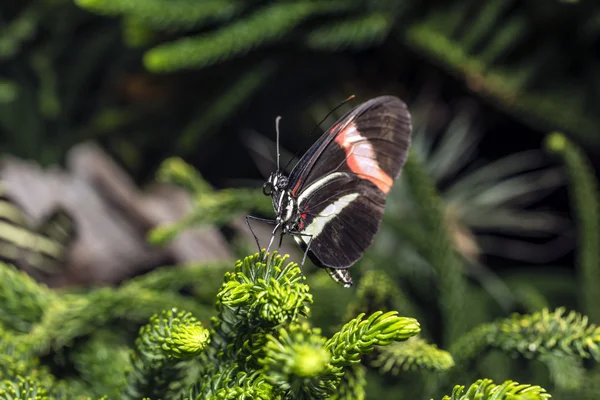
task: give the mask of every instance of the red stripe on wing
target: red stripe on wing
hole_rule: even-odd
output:
[[[334,141],[346,151],[346,162],[351,171],[362,178],[370,181],[378,187],[382,192],[387,194],[391,188],[394,180],[384,171],[379,166],[375,157],[375,154],[371,144],[367,139],[361,136],[355,124],[351,122],[339,132]]]

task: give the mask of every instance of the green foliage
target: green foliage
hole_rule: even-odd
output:
[[[173,29],[188,29],[211,21],[226,20],[230,18],[242,8],[240,3],[232,1],[211,1],[200,4],[193,1],[166,2],[158,0],[140,2],[129,0],[125,1],[115,0],[75,0],[76,4],[84,8],[106,15],[122,15],[128,17],[134,17],[142,23],[147,24],[154,28]]]
[[[29,378],[24,378],[18,377],[16,381],[5,381],[0,384],[0,399],[11,400],[21,399],[26,400],[26,399],[39,400],[50,400],[47,390],[40,386],[33,380]]]
[[[90,335],[89,339],[77,346],[71,357],[74,366],[83,382],[89,386],[90,393],[98,397],[107,394],[109,398],[117,398],[121,389],[126,383],[127,372],[131,368],[130,357],[130,349],[128,341],[118,333],[107,330],[99,330]]]
[[[221,226],[239,217],[251,209],[267,210],[272,212],[272,206],[270,200],[258,191],[244,188],[214,191],[195,169],[179,158],[172,158],[164,161],[157,174],[159,180],[179,185],[190,191],[194,196],[195,206],[192,212],[182,219],[174,223],[157,227],[149,233],[149,242],[156,244],[163,244],[173,239],[180,231],[191,226],[208,225],[214,225]]]
[[[278,398],[289,392],[295,398],[326,398],[333,394],[345,371],[351,364],[359,361],[362,354],[372,351],[374,346],[405,340],[419,331],[418,325],[414,319],[397,317],[394,313],[375,313],[365,320],[361,315],[348,323],[329,339],[322,337],[319,330],[312,328],[306,319],[312,299],[299,268],[294,262],[285,264],[286,258],[276,254],[268,255],[263,252],[238,262],[233,272],[227,273],[218,295],[217,316],[212,320],[214,329],[211,342],[205,354],[207,360],[214,360],[215,364],[210,363],[205,366],[201,381],[197,383],[190,393],[190,398],[213,398],[210,396],[257,396],[261,398]]]
[[[303,2],[289,3],[283,3],[270,5],[258,10],[247,18],[223,28],[212,34],[180,39],[172,43],[158,46],[148,52],[144,58],[144,64],[150,71],[170,71],[184,68],[197,67],[204,67],[249,51],[257,47],[274,41],[289,33],[307,17],[321,14],[334,12],[345,8],[343,3],[330,2],[326,3],[310,2]]]
[[[554,129],[558,127],[583,138],[587,143],[598,145],[597,125],[598,120],[593,111],[593,105],[598,97],[598,56],[592,49],[600,32],[597,28],[598,11],[591,3],[581,2],[574,4],[545,3],[543,7],[527,6],[513,1],[495,0],[482,3],[454,0],[440,7],[431,7],[398,34],[414,50],[427,56],[433,61],[463,80],[468,87],[483,96],[492,99],[497,107],[508,111],[521,120],[544,129]],[[565,34],[572,38],[572,46],[564,47],[560,45]],[[533,52],[529,45],[536,43]],[[580,71],[574,75],[568,71]],[[571,99],[567,104],[565,98]]]
[[[511,381],[507,381],[499,385],[494,384],[491,380],[486,379],[476,381],[465,391],[465,386],[456,386],[451,396],[444,396],[442,400],[500,400],[504,399],[509,400],[521,400],[547,399],[551,397],[542,387],[525,384],[521,384]]]
[[[360,364],[353,364],[351,367],[346,369],[344,374],[341,379],[336,392],[328,398],[331,400],[341,400],[345,399],[349,400],[353,399],[358,400],[365,400],[365,395],[367,382],[366,377],[366,368]]]
[[[7,265],[0,265],[0,383],[4,398],[166,397],[203,398],[364,398],[377,384],[366,382],[367,370],[383,372],[381,393],[408,398],[433,393],[441,398],[443,377],[471,383],[470,375],[491,376],[500,381],[520,373],[545,386],[551,385],[556,398],[598,398],[598,372],[589,366],[598,358],[598,327],[586,321],[599,322],[598,192],[596,179],[580,148],[556,133],[548,138],[547,146],[564,160],[578,232],[577,260],[579,289],[567,271],[544,266],[544,272],[493,271],[468,255],[469,246],[484,253],[494,247],[476,230],[491,228],[526,234],[562,231],[566,226],[552,213],[527,210],[523,199],[561,184],[552,170],[524,172],[541,167],[539,153],[529,152],[502,158],[447,185],[448,176],[464,168],[477,143],[467,137],[470,119],[458,114],[436,155],[420,153],[416,146],[394,191],[376,244],[354,268],[358,290],[344,292],[309,264],[303,269],[279,256],[261,254],[241,260],[230,273],[230,266],[216,263],[158,269],[116,287],[75,292],[51,291]],[[374,49],[355,72],[377,71],[379,87],[398,93],[396,69],[388,67],[396,49],[429,56],[425,63],[437,64],[457,75],[474,94],[493,100],[492,104],[536,128],[562,129],[597,145],[598,54],[599,14],[593,2],[545,2],[542,6],[511,1],[398,2],[394,0],[333,2],[296,1],[90,0],[38,0],[16,5],[0,4],[0,132],[5,150],[46,163],[60,161],[66,149],[83,139],[99,138],[133,170],[144,175],[156,158],[169,154],[208,162],[223,159],[208,143],[230,143],[240,121],[249,126],[243,111],[269,98],[278,103],[285,90],[297,105],[303,98],[275,79],[281,76],[301,89],[325,81],[331,88],[355,69],[356,50]],[[255,189],[215,189],[196,171],[179,158],[171,158],[159,169],[160,180],[185,186],[193,195],[195,211],[174,225],[160,227],[149,234],[152,243],[164,243],[186,227],[201,225],[224,227],[251,210],[270,215],[272,204]],[[541,387],[479,380],[470,387],[457,387],[450,399],[548,398]],[[342,66],[317,83],[308,71],[321,69],[325,56],[327,65]],[[486,351],[536,360],[487,362]],[[515,308],[530,314],[505,318]],[[582,312],[565,313],[563,303]],[[410,204],[399,212],[393,203]],[[142,73],[143,66],[160,74]]]
[[[126,386],[123,390],[121,398],[138,399],[142,397],[159,397],[173,398],[182,388],[173,383],[182,379],[188,364],[179,361],[199,355],[210,342],[209,331],[189,313],[172,309],[153,316],[148,324],[142,327],[136,342],[137,349],[132,354],[132,362],[133,368],[128,376]]]
[[[26,274],[11,265],[3,265],[0,269],[0,301],[2,305],[0,308],[0,321],[6,326],[19,331],[25,332],[30,330],[33,324],[38,323],[41,319],[46,307],[52,303],[54,299],[54,295],[47,287],[42,287]]]
[[[347,323],[329,338],[322,336],[319,328],[312,327],[308,319],[312,297],[297,264],[286,262],[287,256],[262,252],[237,262],[233,271],[227,272],[217,295],[216,312],[208,329],[189,312],[171,308],[154,315],[139,330],[130,359],[123,357],[125,348],[116,335],[100,330],[114,313],[103,307],[103,320],[97,312],[92,314],[85,304],[97,294],[57,294],[55,302],[67,303],[71,316],[61,315],[61,327],[66,329],[65,337],[51,340],[54,344],[52,348],[42,346],[30,336],[44,338],[40,333],[45,318],[26,335],[3,334],[1,343],[4,347],[3,353],[34,357],[6,371],[1,393],[18,398],[48,399],[69,396],[65,390],[66,383],[56,380],[48,370],[38,369],[34,354],[62,353],[73,362],[81,380],[69,382],[70,389],[99,395],[102,387],[117,398],[186,398],[190,399],[221,398],[278,398],[323,399],[364,398],[365,368],[361,362],[365,355],[377,349],[381,352],[386,346],[404,342],[420,332],[420,325],[414,318],[401,317],[394,311],[377,311],[368,316],[362,313]],[[451,366],[449,355],[417,339],[402,350],[395,349],[387,358],[412,369],[443,369]],[[168,274],[162,274],[167,282],[158,284],[158,276],[139,278],[119,290],[127,292],[137,287],[139,292],[168,288],[179,289]],[[77,312],[81,322],[90,325],[93,319],[96,325],[77,332],[78,342],[72,355],[66,350],[67,338],[76,336],[71,330]],[[102,297],[119,297],[118,291],[100,291]],[[91,365],[103,361],[112,365],[111,371]],[[586,328],[580,323],[570,327],[572,331]],[[23,358],[5,358],[4,362],[11,363]],[[60,308],[46,313],[61,313]],[[133,317],[131,310],[123,316]]]
[[[419,337],[413,337],[406,341],[381,348],[377,357],[371,364],[374,368],[379,368],[381,372],[398,375],[403,371],[418,370],[429,370],[442,372],[448,370],[454,366],[454,361],[451,354],[443,350],[437,348],[437,346],[429,344]]]
[[[331,349],[333,356],[332,364],[344,364],[350,362],[357,362],[361,354],[372,351],[374,345],[387,345],[395,341],[403,341],[416,334],[421,330],[416,320],[409,318],[400,318],[396,316],[397,312],[392,312],[384,313],[380,311],[374,313],[366,320],[362,320],[364,314],[361,314],[343,327],[341,331],[335,334],[327,343],[327,347]]]
[[[495,349],[503,353],[538,360],[546,366],[552,383],[563,393],[586,393],[580,388],[592,377],[580,360],[600,358],[600,328],[589,323],[586,316],[560,308],[484,322],[465,334],[474,303],[480,305],[483,316],[490,318],[481,295],[467,283],[461,259],[449,238],[449,231],[442,218],[443,202],[420,160],[411,154],[405,170],[407,188],[419,205],[419,214],[430,233],[430,249],[419,245],[419,252],[438,274],[442,299],[436,299],[442,317],[443,341],[448,341],[447,332],[455,331],[449,353],[437,347],[434,340],[426,340],[416,334],[434,337],[429,317],[422,323],[411,317],[400,317],[397,307],[413,315],[424,314],[413,299],[409,284],[397,285],[387,269],[363,271],[353,302],[345,306],[349,322],[336,328],[328,338],[311,321],[312,295],[301,267],[278,254],[261,252],[237,262],[232,271],[218,263],[160,269],[123,283],[120,287],[96,289],[80,293],[55,292],[43,287],[7,265],[2,265],[1,309],[13,310],[2,315],[2,323],[12,332],[2,335],[3,359],[2,379],[9,379],[13,388],[24,385],[54,399],[74,395],[113,396],[117,398],[177,398],[194,399],[241,398],[358,399],[366,397],[366,370],[373,369],[401,380],[408,374],[430,374],[418,381],[430,383],[423,393],[439,393],[446,379],[468,373],[485,352]],[[210,220],[198,220],[173,228],[174,235],[184,227],[204,223],[227,222],[249,207],[261,207],[257,191],[236,189],[214,190],[193,167],[176,157],[166,161],[158,172],[159,180],[185,186],[194,196],[196,208],[191,215],[210,214]],[[497,386],[489,380],[479,380],[469,388],[456,387],[451,398],[547,398],[546,392],[538,386],[519,385],[509,380]],[[47,362],[73,366],[74,376],[57,380]],[[456,302],[464,315],[446,305],[442,301]],[[107,326],[118,326],[122,334],[108,333]],[[231,206],[219,217],[218,204]],[[454,269],[461,276],[450,276],[446,268]],[[411,385],[411,393],[419,393],[419,385]],[[220,289],[208,284],[221,279]],[[111,372],[97,365],[112,364]],[[192,298],[181,296],[180,291],[191,292]],[[449,293],[452,287],[461,289],[460,293]],[[457,327],[454,317],[465,323]],[[30,300],[17,302],[17,295]]]
[[[572,311],[565,315],[565,308],[560,308],[552,312],[546,309],[531,315],[514,315],[508,319],[503,319],[493,323],[481,325],[460,339],[450,351],[463,361],[479,356],[481,352],[489,348],[499,348],[508,353],[517,353],[528,358],[538,357],[549,353],[560,356],[576,356],[580,358],[593,358],[597,361],[600,360],[600,327],[588,322],[588,317]]]
[[[32,158],[46,164],[59,161],[70,146],[89,137],[89,132],[82,128],[82,121],[88,121],[89,113],[82,108],[81,95],[93,103],[99,94],[90,95],[88,91],[96,77],[103,59],[109,54],[114,58],[110,62],[118,63],[122,54],[110,47],[118,40],[118,32],[106,30],[107,24],[97,25],[97,30],[82,29],[85,33],[85,46],[80,43],[82,28],[94,17],[78,11],[69,0],[21,2],[15,8],[4,2],[0,7],[0,73],[3,83],[1,92],[4,100],[0,104],[0,133],[3,149],[21,157]],[[52,140],[48,140],[48,132],[52,132]]]
[[[342,50],[350,47],[358,49],[371,46],[383,40],[387,35],[392,27],[393,21],[392,16],[381,13],[374,13],[360,18],[346,20],[335,24],[332,26],[325,26],[314,30],[308,34],[307,39],[308,46],[315,49],[334,50]]]
[[[597,289],[597,283],[600,279],[600,194],[598,188],[598,183],[592,168],[581,150],[560,133],[553,133],[547,137],[546,144],[547,148],[558,155],[563,159],[570,183],[569,187],[573,210],[579,231],[579,242],[577,258],[578,277],[581,288],[580,292],[582,308],[590,317],[594,321],[600,321],[600,294]]]
[[[454,342],[464,331],[466,327],[466,307],[464,294],[466,284],[462,262],[450,240],[445,222],[443,206],[433,182],[424,169],[420,161],[414,154],[410,154],[405,166],[404,175],[416,202],[421,205],[419,211],[426,229],[429,233],[429,247],[422,256],[428,260],[440,276],[440,286],[439,303],[444,320],[446,336],[444,341],[449,344]]]
[[[363,364],[382,373],[400,377],[409,372],[421,373],[425,371],[455,379],[474,367],[486,352],[496,349],[508,355],[517,354],[542,363],[546,368],[547,377],[560,393],[587,393],[583,386],[591,374],[583,366],[581,359],[597,357],[597,327],[588,324],[586,317],[576,312],[566,314],[563,307],[551,312],[543,308],[547,303],[545,295],[532,280],[528,279],[506,288],[513,297],[514,302],[530,309],[533,314],[519,315],[489,323],[491,310],[487,292],[475,289],[465,278],[469,270],[451,238],[451,227],[445,223],[445,199],[439,195],[431,178],[430,165],[412,153],[403,174],[403,196],[413,202],[416,219],[428,233],[425,241],[409,229],[403,230],[400,237],[416,249],[421,257],[436,274],[440,295],[445,287],[444,298],[432,297],[439,306],[442,324],[428,316],[422,316],[421,303],[413,298],[410,281],[416,278],[409,274],[400,286],[388,265],[394,261],[367,254],[358,270],[363,269],[353,300],[347,305],[346,317],[355,319],[329,338],[330,358],[336,354],[333,349],[338,348],[346,363],[364,352],[358,348],[344,348],[348,342],[373,343],[373,338],[368,336],[368,321],[363,320],[364,312],[372,313],[371,318],[381,318],[387,310],[401,310],[404,315],[417,316],[427,340],[417,337],[384,347],[367,349],[377,351]],[[357,384],[363,378],[336,374],[335,358],[329,360],[319,346],[325,340],[319,330],[302,323],[278,332],[269,333],[265,351],[265,340],[236,336],[234,348],[243,347],[244,351],[235,358],[246,368],[253,367],[253,372],[244,371],[232,361],[219,371],[233,381],[244,382],[243,387],[270,397],[273,390],[295,390],[306,398],[327,394],[338,384],[341,396],[361,396],[365,394]],[[235,314],[245,316],[244,324],[256,326],[260,324],[251,316],[258,312],[264,313],[258,321],[271,321],[272,326],[296,318],[288,313],[270,314],[270,307],[262,311],[257,300],[268,298],[272,304],[285,304],[268,289],[274,287],[276,295],[281,290],[280,277],[274,279],[264,270],[257,275],[258,283],[240,277],[255,275],[253,264],[247,260],[237,265],[236,274],[227,274],[224,288],[219,294],[222,304],[234,305],[239,301],[248,302],[251,308],[236,309]],[[220,203],[227,204],[220,196],[230,190],[213,191],[195,170],[180,159],[169,159],[159,170],[160,179],[186,187],[194,196],[203,197],[206,205],[213,195]],[[437,348],[436,340],[428,340],[441,325],[442,338],[451,329],[469,333],[457,333],[449,352]],[[192,398],[218,390],[221,380],[216,376],[202,386],[196,385],[191,394]],[[515,157],[505,161],[517,173],[525,165],[532,168],[539,161],[529,159],[525,164]],[[530,189],[513,178],[519,193],[531,199]],[[325,285],[318,283],[320,296],[339,296]],[[283,297],[296,309],[303,300],[290,294]],[[465,181],[474,180],[482,184],[487,182],[482,174],[472,173]],[[217,327],[227,334],[236,330],[225,324],[217,323]],[[293,292],[308,294],[300,280]],[[437,393],[442,386],[429,383],[429,393]],[[229,387],[223,393],[242,393],[244,389]],[[465,310],[461,313],[447,304],[454,301]],[[460,279],[448,272],[448,268],[458,268]],[[229,351],[233,347],[224,345],[214,352]],[[248,200],[245,210],[258,207]],[[244,198],[241,192],[232,192],[230,196]],[[252,362],[252,355],[259,356],[260,363]],[[382,228],[385,233],[390,219],[386,219]],[[260,367],[265,375],[261,378],[256,372]],[[327,371],[321,375],[310,375],[315,371]],[[511,192],[500,197],[512,199]],[[283,265],[276,265],[274,271],[279,272]],[[462,192],[455,188],[452,197]],[[244,209],[244,204],[239,203],[239,213]],[[328,311],[321,311],[321,320]],[[265,212],[272,206],[264,204]],[[503,282],[496,278],[496,286]],[[282,353],[271,353],[276,348]],[[222,312],[228,309],[218,305]],[[420,392],[415,384],[414,393]],[[216,336],[215,342],[223,341]],[[510,291],[518,288],[514,295]]]
[[[75,0],[79,6],[100,14],[109,15],[121,15],[127,18],[136,18],[152,30],[158,31],[171,30],[189,30],[195,27],[210,26],[209,22],[221,22],[221,26],[198,35],[193,33],[166,43],[157,45],[147,51],[144,57],[144,64],[149,70],[165,72],[186,68],[201,68],[233,58],[242,56],[258,48],[271,44],[294,42],[301,47],[304,43],[304,36],[309,47],[323,49],[358,48],[370,46],[381,41],[387,36],[395,21],[406,7],[399,7],[392,2],[380,2],[374,6],[361,2],[333,2],[323,3],[306,1],[288,2],[262,2],[243,6],[238,2],[217,1],[199,4],[189,1],[181,1],[175,6],[156,0],[144,3],[116,0],[105,1],[91,0]],[[320,25],[307,23],[316,20],[325,15],[337,22]],[[232,19],[236,15],[240,17],[236,20]]]

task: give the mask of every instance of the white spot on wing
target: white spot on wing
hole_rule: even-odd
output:
[[[334,218],[341,213],[344,208],[345,208],[360,195],[357,193],[351,193],[343,196],[328,206],[313,218],[312,222],[306,227],[305,232],[311,235],[315,238],[322,232],[326,225],[328,223]],[[309,239],[302,238],[306,241]]]
[[[340,172],[336,172],[327,175],[319,179],[314,182],[302,192],[298,198],[298,203],[302,205],[305,200],[317,190],[323,186],[327,183],[339,177],[345,176],[347,174]]]

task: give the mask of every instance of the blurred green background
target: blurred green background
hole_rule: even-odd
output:
[[[62,165],[73,145],[97,141],[142,188],[155,181],[156,170],[165,158],[177,156],[194,166],[215,189],[258,188],[274,165],[275,116],[281,115],[281,143],[286,160],[301,155],[329,125],[352,106],[384,93],[402,97],[414,117],[413,152],[440,193],[448,236],[458,253],[472,289],[466,294],[471,304],[468,316],[461,317],[464,332],[478,323],[519,311],[536,311],[545,306],[566,306],[590,315],[592,322],[600,323],[600,297],[589,292],[600,284],[598,254],[586,256],[580,246],[595,253],[600,242],[583,243],[583,229],[597,229],[597,202],[588,196],[596,213],[586,215],[576,204],[585,204],[587,192],[573,188],[579,170],[565,171],[564,162],[547,150],[547,135],[555,130],[565,135],[553,139],[581,149],[591,164],[590,173],[600,168],[600,6],[596,0],[346,0],[346,1],[240,1],[240,0],[3,0],[0,4],[0,145],[3,152],[45,166]],[[416,307],[415,315],[425,315],[429,334],[436,342],[453,335],[442,329],[441,312],[435,309],[437,279],[443,279],[434,254],[439,243],[427,242],[428,228],[403,174],[390,197],[384,223],[373,247],[355,269],[358,279],[370,271],[383,271],[407,294],[404,311]],[[314,317],[324,326],[334,310],[341,320],[352,294],[330,287],[324,273],[311,284],[315,291]],[[241,245],[227,223],[216,223],[238,256],[253,250],[252,241]],[[313,133],[313,129],[328,112],[353,93],[357,98],[332,115]],[[518,377],[502,375],[508,362],[483,367],[483,376]],[[246,210],[268,216],[268,208],[250,201]],[[329,304],[332,292],[341,297],[339,308]],[[373,287],[384,286],[387,278],[375,279]],[[582,258],[592,265],[583,276]]]

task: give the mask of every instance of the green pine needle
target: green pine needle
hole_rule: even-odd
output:
[[[137,344],[140,354],[149,361],[156,362],[160,362],[166,360],[188,358],[199,354],[210,343],[209,331],[203,327],[201,323],[188,312],[179,311],[175,308],[153,316],[148,324],[141,328]]]
[[[581,359],[575,356],[567,356],[559,354],[550,354],[552,353],[542,356],[541,360],[548,368],[550,376],[556,387],[562,390],[573,391],[577,390],[585,385],[584,380],[586,373]]]
[[[583,310],[593,321],[600,321],[600,291],[598,291],[598,282],[600,282],[600,194],[597,178],[592,167],[582,150],[561,134],[556,132],[549,135],[546,139],[546,147],[551,151],[559,155],[563,160],[569,179],[569,186],[571,201],[579,231],[577,257],[578,277],[582,289],[580,293]]]
[[[365,400],[366,396],[366,390],[367,382],[366,373],[367,369],[361,364],[354,364],[349,367],[344,368],[344,374],[341,379],[335,392],[328,400]]]
[[[225,280],[218,295],[217,309],[235,311],[245,325],[274,326],[287,322],[294,322],[301,316],[307,316],[312,299],[308,286],[302,282],[306,279],[296,263],[285,263],[289,256],[282,256],[276,253],[267,254],[263,251],[236,263],[234,272],[225,273]]]
[[[361,314],[343,326],[341,330],[328,340],[326,345],[332,354],[332,364],[336,366],[344,366],[359,362],[361,355],[373,351],[375,346],[387,345],[395,341],[402,341],[419,333],[421,329],[416,319],[397,316],[397,312],[393,311],[385,313],[379,311],[374,313],[367,319],[363,320],[365,314]]]
[[[153,398],[172,398],[183,390],[181,382],[186,369],[186,363],[181,361],[199,355],[210,343],[209,331],[202,327],[201,323],[189,313],[172,309],[153,316],[148,324],[142,327],[136,343],[138,349],[131,354],[133,367],[128,375],[128,380],[122,391],[122,397],[133,400],[146,396]]]
[[[205,181],[198,171],[192,166],[179,157],[171,157],[164,160],[159,167],[156,173],[156,178],[158,182],[171,184],[183,187],[184,188],[198,196],[205,194],[209,194],[213,192],[213,190],[209,183]]]
[[[394,19],[392,15],[379,13],[368,14],[368,15],[342,21],[317,28],[310,32],[307,37],[307,43],[309,47],[316,49],[337,50],[343,50],[349,47],[357,49],[368,47],[374,44],[381,41],[386,37],[393,25]]]
[[[56,300],[56,296],[45,285],[37,283],[36,281],[24,272],[17,270],[14,266],[0,262],[0,322],[13,329],[23,332],[29,331],[35,323],[39,322],[43,316]]]
[[[444,396],[442,400],[540,400],[547,399],[551,397],[542,387],[525,384],[521,384],[509,380],[499,385],[494,384],[490,379],[480,379],[471,385],[465,392],[465,386],[455,386],[451,396]]]
[[[424,227],[429,233],[429,250],[423,255],[437,271],[439,280],[439,304],[441,309],[445,332],[444,343],[450,344],[457,340],[465,330],[468,318],[464,294],[467,290],[464,267],[457,253],[449,236],[449,230],[446,224],[445,211],[444,205],[438,194],[435,184],[424,168],[423,164],[416,154],[410,152],[404,168],[403,175],[416,202],[420,205],[418,211],[423,221]]]
[[[292,325],[289,329],[281,328],[276,335],[266,334],[267,342],[264,347],[265,351],[264,356],[258,362],[263,365],[263,370],[269,381],[282,392],[292,391],[297,394],[298,398],[313,399],[328,398],[334,391],[341,375],[341,370],[332,366],[329,362],[330,355],[325,346],[326,339],[321,336],[319,329],[311,329],[307,322],[297,325]]]
[[[48,391],[44,387],[40,386],[37,382],[30,378],[17,377],[14,381],[6,380],[0,383],[0,400],[51,400]]]
[[[600,327],[588,322],[588,317],[572,311],[565,315],[565,308],[559,308],[552,312],[546,309],[530,315],[523,315],[515,314],[510,318],[480,326],[461,338],[451,349],[451,353],[462,362],[474,358],[487,348],[498,348],[509,353],[517,353],[528,358],[540,357],[549,354],[583,358],[592,358],[600,362]]]
[[[229,19],[243,8],[243,3],[234,1],[222,0],[204,1],[200,3],[192,0],[177,1],[173,2],[157,0],[146,0],[142,1],[128,0],[74,0],[77,5],[90,11],[105,15],[122,15],[135,18],[144,23],[156,28],[165,29],[176,29],[180,30],[193,28],[209,21],[217,21]]]
[[[406,341],[379,348],[377,357],[370,365],[378,369],[382,372],[397,375],[404,371],[419,371],[426,370],[442,372],[448,370],[454,366],[454,361],[450,353],[443,350],[439,349],[435,345],[429,344],[419,337],[411,337]]]
[[[148,51],[144,57],[144,64],[148,70],[156,72],[167,72],[187,68],[202,68],[250,51],[260,46],[277,40],[289,33],[299,24],[313,15],[327,14],[347,8],[346,3],[330,2],[315,2],[301,1],[299,2],[287,2],[270,4],[252,14],[246,18],[222,28],[215,32],[196,37],[190,37],[179,39],[167,44],[160,45]]]
[[[272,205],[270,199],[262,194],[260,190],[243,188],[235,189],[226,189],[215,191],[192,166],[184,162],[181,158],[173,157],[163,162],[157,173],[157,179],[162,182],[172,183],[183,187],[192,192],[195,199],[195,203],[193,211],[177,222],[160,225],[151,230],[148,234],[147,238],[149,242],[155,245],[164,245],[171,241],[182,231],[188,228],[205,225],[214,225],[221,226],[231,222],[242,215],[253,209],[272,214]]]

